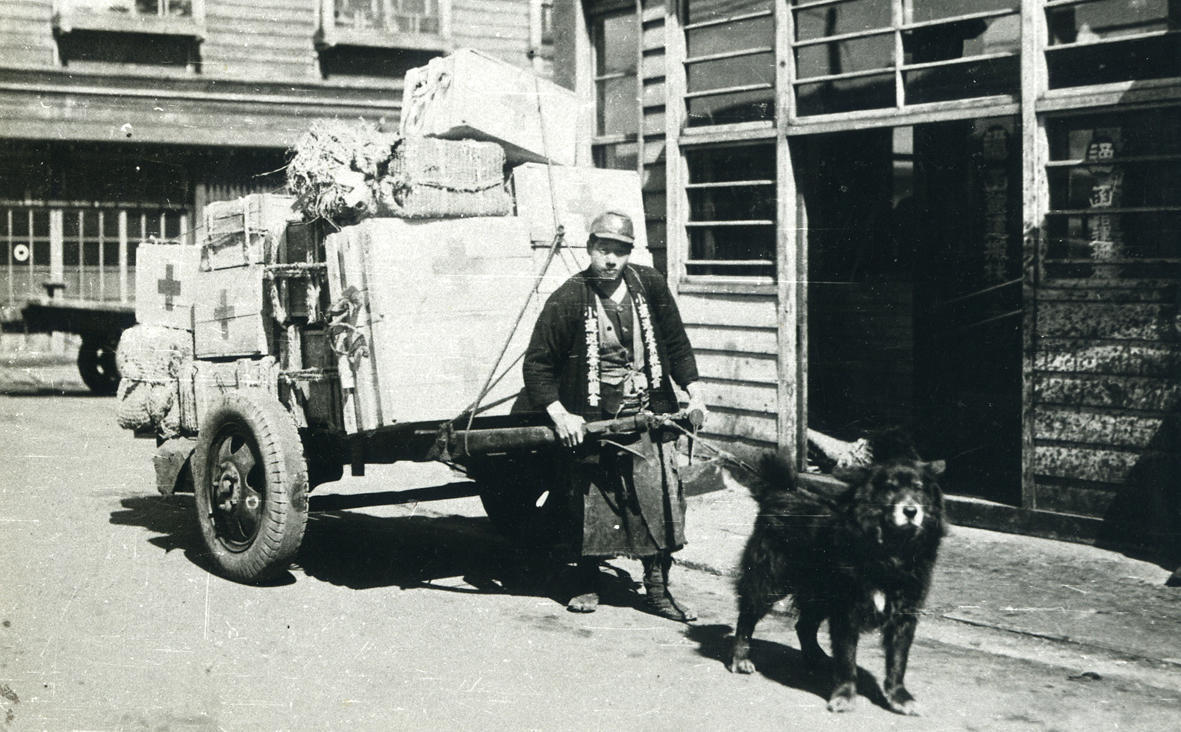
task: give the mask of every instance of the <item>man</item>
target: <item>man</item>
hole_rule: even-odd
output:
[[[633,223],[627,215],[609,210],[593,220],[587,245],[591,266],[570,278],[549,297],[534,329],[523,367],[526,392],[532,405],[547,412],[568,455],[561,480],[582,523],[573,540],[579,557],[576,575],[579,586],[566,607],[573,612],[593,612],[598,604],[599,561],[605,556],[638,557],[643,563],[646,607],[660,616],[685,622],[696,619],[694,613],[671,596],[668,579],[672,553],[684,546],[684,500],[676,468],[675,436],[663,429],[592,444],[585,440],[584,422],[631,415],[645,409],[657,413],[672,413],[679,407],[673,381],[686,391],[690,408],[706,413],[696,382],[698,378],[695,359],[675,303],[662,275],[652,268],[628,263],[634,243]]]

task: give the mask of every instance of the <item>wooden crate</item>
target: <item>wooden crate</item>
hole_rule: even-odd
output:
[[[351,322],[363,344],[352,358],[339,358],[346,430],[354,433],[392,423],[450,419],[464,410],[478,395],[533,285],[532,251],[525,222],[513,217],[421,220],[371,219],[327,237],[329,287],[333,303],[351,291],[356,305]],[[504,414],[522,385],[519,361],[482,403],[504,400],[491,414]],[[541,304],[534,296],[500,367],[503,371],[524,349]]]
[[[294,197],[275,194],[252,194],[239,199],[209,203],[205,206],[201,251],[202,266],[206,269],[217,269],[277,261],[279,251],[283,248],[281,244],[289,220],[299,220],[299,214],[293,211]]]
[[[640,179],[635,171],[601,169],[590,167],[551,167],[532,162],[514,167],[511,176],[518,216],[529,222],[531,239],[549,245],[554,235],[554,210],[556,206],[558,222],[564,227],[566,245],[574,249],[585,248],[589,226],[595,217],[607,210],[619,211],[631,217],[635,230],[635,262],[647,254],[647,239]],[[553,182],[553,196],[550,189],[551,175]]]
[[[163,326],[192,331],[192,311],[196,290],[196,278],[201,255],[200,248],[192,245],[157,243],[140,243],[136,249],[135,286],[136,297],[135,310],[137,323]]]
[[[576,94],[521,68],[470,49],[459,49],[449,55],[432,59],[427,66],[410,69],[405,76],[400,132],[403,136],[424,135],[453,139],[475,139],[501,143],[510,164],[528,161],[543,162],[547,159],[564,166],[575,163],[577,144],[577,125],[582,103]]]
[[[264,265],[254,265],[241,267],[198,272],[196,278],[198,296],[194,305],[194,345],[196,358],[213,358],[260,355],[269,353],[268,332],[270,321],[269,309],[264,313],[263,282]]]

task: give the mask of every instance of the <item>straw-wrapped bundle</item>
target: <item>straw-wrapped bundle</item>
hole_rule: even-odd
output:
[[[126,429],[153,428],[166,438],[179,434],[180,419],[178,404],[178,376],[182,366],[193,359],[192,335],[187,331],[160,326],[140,324],[126,330],[121,337],[116,355],[116,362],[121,378],[117,394],[118,401],[116,415],[119,426]]]
[[[372,183],[384,174],[396,137],[382,132],[372,123],[361,120],[347,122],[336,120],[314,121],[292,148],[287,170],[288,189],[297,197],[297,207],[308,219],[325,218],[346,222],[372,215],[376,209]]]
[[[447,140],[424,137],[404,137],[394,143],[386,175],[378,181],[377,192],[378,215],[412,218],[495,216],[509,215],[512,210],[512,200],[506,189],[504,177],[505,155],[503,148],[495,143],[470,140]]]

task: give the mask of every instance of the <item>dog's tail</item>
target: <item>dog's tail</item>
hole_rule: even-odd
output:
[[[757,501],[761,502],[766,498],[777,493],[793,491],[797,489],[797,475],[794,463],[789,456],[781,452],[769,451],[761,455],[756,465],[752,467],[746,463],[730,460],[726,461],[728,467],[741,474],[743,483]]]

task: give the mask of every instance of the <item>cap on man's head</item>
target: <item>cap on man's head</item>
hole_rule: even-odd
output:
[[[591,239],[597,238],[614,240],[634,246],[634,230],[632,221],[626,214],[615,211],[606,211],[595,218],[591,224],[588,232]]]

